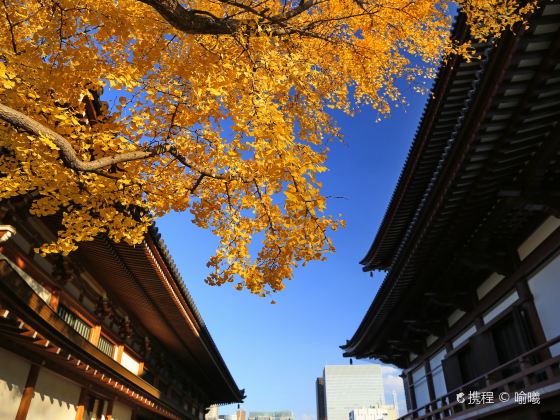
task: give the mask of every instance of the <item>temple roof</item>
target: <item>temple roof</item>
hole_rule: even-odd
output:
[[[77,252],[80,260],[111,295],[115,297],[127,312],[142,322],[152,335],[173,352],[183,364],[181,368],[187,370],[208,395],[213,403],[239,403],[245,398],[244,391],[238,388],[191,297],[157,229],[153,227],[142,244],[134,247],[122,242],[117,244],[103,238],[98,238],[91,242],[83,242]]]
[[[442,65],[396,188],[376,238],[362,262],[365,271],[380,269],[389,271],[372,304],[354,335],[342,348],[348,357],[373,357],[402,366],[406,365],[408,352],[421,352],[425,347],[425,338],[440,327],[433,327],[455,309],[469,305],[464,301],[489,274],[496,271],[508,272],[515,261],[517,244],[550,214],[557,214],[556,194],[560,171],[558,150],[560,141],[560,5],[548,4],[531,16],[528,30],[519,26],[492,44],[476,45],[481,59],[468,62],[455,57]],[[465,37],[467,32],[463,19],[458,19],[454,37]]]

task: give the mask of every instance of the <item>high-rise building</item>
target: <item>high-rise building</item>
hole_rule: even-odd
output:
[[[249,420],[294,420],[294,412],[285,410],[287,411],[264,412],[249,412]]]
[[[317,378],[317,397],[318,419],[321,420],[320,414],[323,409],[327,420],[348,420],[350,411],[358,408],[384,405],[384,392],[381,369],[380,365],[327,365],[324,369],[323,378]]]
[[[399,410],[398,405],[397,394],[395,390],[392,391],[392,395],[393,405],[395,410],[395,414],[396,418],[399,418]]]
[[[323,377],[319,377],[316,381],[316,390],[317,412],[317,420],[326,420],[325,394],[325,383]]]

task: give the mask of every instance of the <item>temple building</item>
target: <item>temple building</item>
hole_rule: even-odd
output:
[[[402,419],[484,418],[531,419],[547,418],[560,413],[560,155],[560,5],[558,1],[541,1],[538,10],[528,18],[528,26],[518,26],[492,43],[475,45],[480,59],[468,62],[456,57],[442,65],[399,180],[378,233],[362,262],[364,271],[383,270],[387,272],[375,299],[351,339],[342,347],[346,357],[371,358],[402,368],[408,412]],[[458,17],[453,34],[459,40],[469,36],[464,18]]]
[[[143,243],[135,247],[122,243],[117,244],[101,237],[92,242],[83,243],[79,250],[66,257],[55,255],[43,257],[32,250],[40,244],[54,238],[54,221],[29,216],[27,199],[0,204],[0,420],[101,419],[110,420],[179,419],[203,420],[207,408],[213,404],[241,403],[245,393],[238,388],[208,331],[156,229],[152,228]]]

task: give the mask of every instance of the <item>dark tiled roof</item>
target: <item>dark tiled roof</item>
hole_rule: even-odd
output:
[[[386,336],[391,333],[401,340],[408,330],[402,322],[430,309],[423,296],[432,287],[471,287],[476,278],[462,266],[458,255],[497,241],[499,246],[509,246],[543,214],[519,198],[504,198],[502,193],[513,185],[522,190],[545,188],[559,182],[558,125],[560,118],[560,11],[557,4],[545,6],[531,18],[529,30],[518,29],[503,36],[495,46],[479,46],[484,59],[470,63],[458,61],[448,63],[442,67],[400,179],[380,229],[369,252],[362,262],[365,270],[384,269],[389,271],[374,301],[352,339],[344,347],[347,356],[375,356],[400,364],[398,352],[392,351]],[[454,280],[463,277],[467,272],[472,276],[462,283]]]

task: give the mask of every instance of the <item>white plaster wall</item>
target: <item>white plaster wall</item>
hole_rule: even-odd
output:
[[[0,419],[14,419],[18,409],[30,368],[31,364],[26,360],[9,351],[0,348]]]
[[[453,348],[457,348],[459,346],[476,333],[476,327],[472,324],[471,327],[465,330],[456,337],[452,342],[452,344]]]
[[[113,406],[112,415],[112,419],[115,420],[130,420],[132,416],[132,409],[119,401],[115,401]]]
[[[139,372],[140,364],[125,351],[124,351],[121,358],[121,364],[127,369],[133,373],[137,375]]]
[[[518,253],[522,261],[530,254],[556,230],[560,225],[560,219],[555,217],[551,216],[532,233],[523,243],[518,249]]]
[[[488,294],[495,286],[501,282],[505,277],[496,273],[492,273],[477,289],[476,292],[479,300]]]
[[[74,420],[76,415],[76,407],[78,403],[81,387],[77,384],[66,379],[50,370],[45,368],[41,368],[35,388],[35,392],[31,402],[27,419],[38,420],[49,420],[53,419],[62,420]]]

